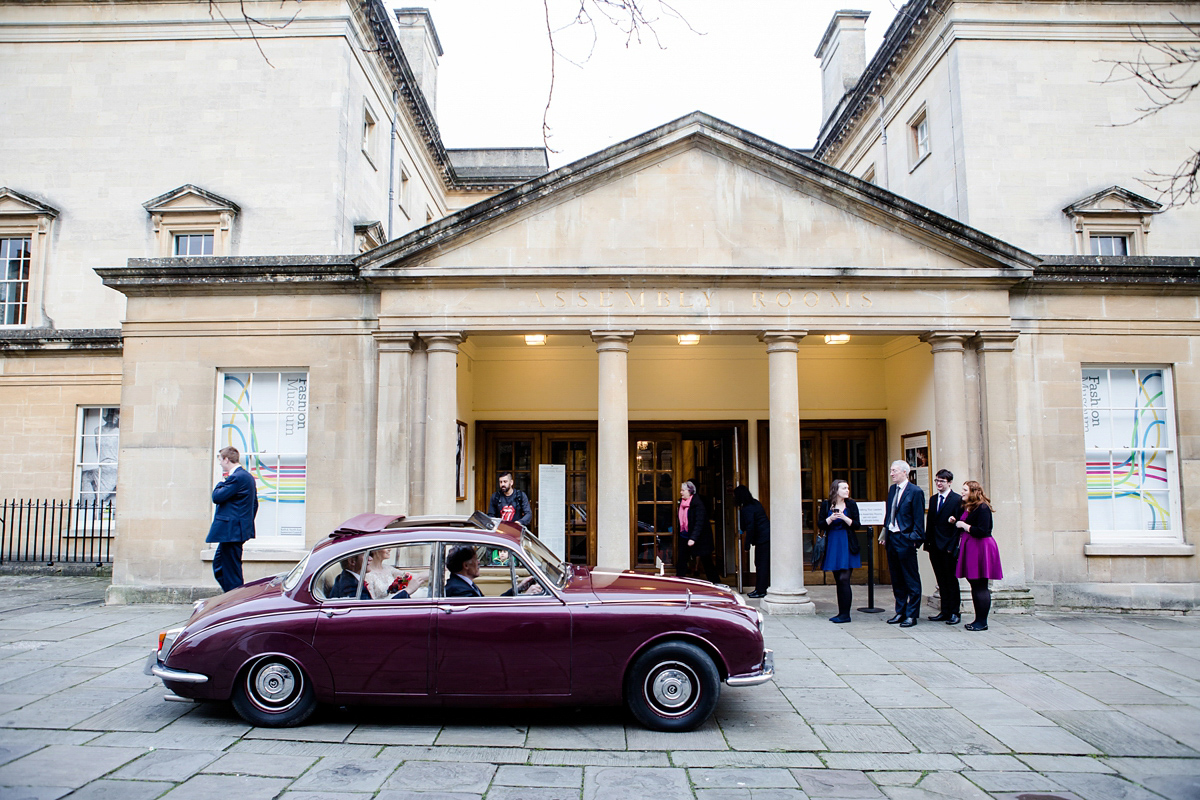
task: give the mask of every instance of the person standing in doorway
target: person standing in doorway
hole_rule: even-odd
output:
[[[735,504],[740,507],[740,526],[745,535],[745,550],[754,547],[755,589],[747,595],[752,598],[761,598],[765,596],[770,582],[770,521],[761,503],[754,498],[747,486],[739,485],[734,490]]]
[[[928,554],[937,582],[941,603],[940,614],[929,617],[930,621],[942,621],[949,625],[959,624],[961,603],[959,584],[956,574],[959,552],[960,532],[953,521],[962,515],[962,496],[950,489],[954,476],[949,470],[939,469],[933,481],[937,492],[930,500],[926,517],[926,539],[924,547]]]
[[[909,481],[910,464],[903,460],[895,460],[890,467],[891,486],[889,490],[884,525],[879,537],[879,543],[885,546],[895,603],[895,615],[887,620],[888,624],[897,624],[905,628],[917,625],[921,598],[921,584],[916,549],[922,544],[924,537],[925,506],[923,489]]]
[[[852,570],[861,567],[860,548],[856,532],[860,524],[860,514],[856,503],[850,496],[849,484],[845,480],[835,479],[831,485],[828,498],[823,502],[816,521],[818,528],[826,534],[826,549],[822,569],[833,572],[835,578],[838,607],[838,614],[829,620],[835,623],[847,623],[851,621],[850,610],[852,602],[852,591],[850,582]]]
[[[701,499],[697,496],[695,483],[686,480],[681,486],[680,492],[678,548],[678,557],[676,561],[676,576],[681,577],[688,577],[689,563],[694,556],[699,558],[707,580],[716,584],[719,579],[712,557],[713,549],[713,541],[707,511]]]
[[[234,446],[221,449],[217,457],[225,477],[212,491],[212,501],[217,507],[205,542],[218,544],[213,561],[213,573],[222,590],[227,592],[243,585],[242,559],[243,543],[255,536],[254,522],[258,507],[256,484],[252,475],[240,465],[240,453]]]
[[[514,478],[512,472],[505,472],[499,478],[499,488],[491,497],[489,504],[489,516],[506,521],[515,521],[528,528],[532,525],[532,514],[531,505],[528,497],[522,490],[514,488]]]

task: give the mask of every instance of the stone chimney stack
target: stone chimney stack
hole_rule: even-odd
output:
[[[436,99],[438,59],[444,54],[428,9],[416,7],[395,9],[399,41],[405,57],[417,80],[418,85],[430,109],[436,117]]]
[[[838,10],[833,16],[814,56],[821,60],[822,82],[822,129],[837,109],[844,95],[855,87],[865,68],[866,61],[865,42],[865,24],[871,12],[858,10]]]

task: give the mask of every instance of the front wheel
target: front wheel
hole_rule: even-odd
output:
[[[317,706],[311,684],[301,668],[291,660],[280,656],[266,656],[250,665],[235,685],[232,700],[233,707],[242,718],[254,725],[264,727],[287,727],[299,725],[311,716]]]
[[[670,642],[654,646],[637,658],[626,677],[625,696],[627,707],[640,723],[653,730],[679,732],[694,730],[711,716],[719,698],[721,682],[718,671],[709,655],[696,645],[683,642]]]

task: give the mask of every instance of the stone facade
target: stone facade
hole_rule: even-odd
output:
[[[118,148],[101,129],[84,137],[78,162],[7,181],[24,199],[43,204],[57,238],[45,279],[47,317],[70,332],[5,332],[0,387],[4,443],[14,452],[54,451],[43,476],[4,485],[70,496],[78,407],[120,403],[121,438],[113,601],[211,594],[207,545],[214,449],[248,430],[253,381],[302,383],[303,404],[281,388],[267,416],[292,443],[257,473],[269,509],[246,553],[248,579],[281,571],[353,512],[462,514],[484,505],[494,483],[497,432],[524,427],[592,441],[585,508],[590,549],[605,566],[635,565],[636,441],[698,427],[727,430],[736,455],[722,479],[770,496],[775,580],[765,604],[774,613],[812,613],[805,588],[805,519],[826,478],[806,471],[805,426],[874,425],[887,432],[870,453],[871,471],[903,455],[902,435],[929,432],[932,464],[983,481],[993,499],[1010,603],[1176,611],[1195,609],[1200,576],[1189,531],[1197,524],[1197,322],[1200,308],[1196,209],[1165,209],[1131,189],[1141,169],[1158,167],[1198,112],[1191,106],[1161,118],[1144,148],[1135,128],[1092,130],[1124,109],[1125,89],[1088,84],[1097,60],[1132,52],[1131,19],[1163,32],[1172,3],[910,3],[870,64],[854,66],[862,14],[840,14],[821,43],[829,117],[812,158],[697,112],[547,174],[537,151],[445,151],[437,137],[430,86],[440,48],[426,12],[405,10],[403,39],[371,3],[304,3],[303,16],[259,43],[274,64],[187,4],[124,4],[104,12],[57,3],[19,8],[24,20],[0,46],[0,57],[21,61],[70,48],[60,31],[74,14],[102,14],[92,35],[125,33],[138,14],[158,21],[138,52],[209,121],[175,138],[172,127],[137,126],[151,141]],[[1168,495],[1161,527],[1114,535],[1094,525],[1081,381],[1099,369],[1157,369],[1169,400]],[[1140,225],[1129,258],[1097,258],[1074,253],[1097,218]],[[189,216],[215,231],[212,256],[166,258],[161,245]],[[236,107],[221,103],[191,58],[232,73]],[[120,151],[113,181],[83,165],[105,145]],[[908,162],[909,126],[925,119],[929,153]],[[278,118],[307,133],[276,159]],[[1078,86],[1080,114],[1060,120],[1067,86]],[[40,65],[51,92],[66,58]],[[101,349],[77,328],[114,328]],[[1055,41],[1026,60],[1013,57],[1041,37]],[[825,334],[849,334],[850,345],[825,344]],[[244,130],[236,155],[225,130]],[[197,33],[195,44],[174,41],[182,28]],[[541,348],[524,344],[532,332],[549,337]],[[694,348],[677,343],[683,333],[701,335]],[[889,143],[879,135],[880,96]],[[137,164],[138,147],[159,157]],[[87,254],[85,231],[100,237]],[[395,150],[386,133],[396,115]]]

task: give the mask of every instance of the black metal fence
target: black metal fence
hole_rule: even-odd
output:
[[[112,503],[107,501],[3,500],[0,504],[0,564],[15,563],[38,563],[52,566],[65,563],[98,564],[111,563],[111,544],[114,528]]]

